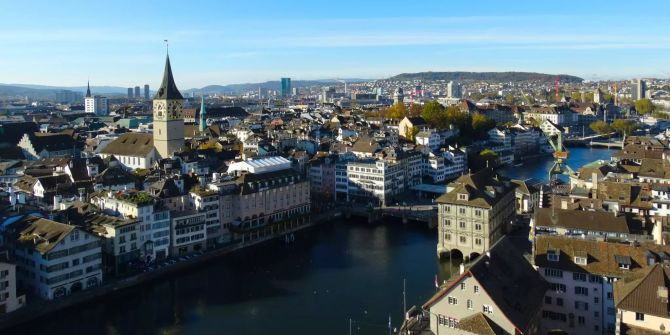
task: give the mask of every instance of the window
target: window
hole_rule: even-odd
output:
[[[607,300],[612,300],[613,298],[613,293],[611,292],[607,292]]]
[[[479,293],[479,286],[475,285],[474,284],[473,291],[474,289],[474,293]]]
[[[482,230],[482,225],[480,224],[475,224],[475,230],[480,231]]]
[[[475,244],[479,246],[483,243],[482,242],[481,238],[476,238],[475,240]]]
[[[586,274],[582,273],[573,273],[573,280],[577,281],[581,281],[585,282],[587,277]]]
[[[72,261],[72,265],[74,266],[79,265],[80,261],[80,259],[76,258],[78,259],[73,259]]]
[[[585,318],[582,316],[578,316],[578,324],[580,325],[584,325],[585,323]]]
[[[588,311],[588,303],[581,301],[575,301],[574,306],[575,306],[575,310],[581,310]]]
[[[453,297],[449,296],[451,297],[448,297],[448,303],[452,305],[457,305],[458,303],[457,298]]]
[[[554,283],[550,283],[550,287],[552,291],[565,293],[566,291],[566,285],[562,284]]]
[[[483,305],[483,312],[487,314],[492,314],[493,311],[491,306],[489,305]]]
[[[464,283],[460,283],[460,288],[461,290],[465,290],[466,288],[466,284]]]
[[[480,210],[476,210],[474,211],[475,215],[476,216],[480,217],[482,213],[482,211]]]
[[[585,287],[575,286],[574,291],[576,295],[581,295],[588,296],[588,288]]]
[[[556,250],[551,250],[547,251],[547,260],[551,262],[558,262],[559,260],[559,252]]]
[[[465,208],[459,208],[459,213],[461,214],[465,214],[466,212]]]
[[[471,310],[473,309],[473,304],[472,300],[468,299],[467,302],[467,308]]]
[[[460,236],[459,239],[460,243],[466,243],[467,240],[465,236]]]
[[[464,224],[466,223],[462,221],[460,222],[459,223],[459,228],[464,229],[465,229],[466,224]]]
[[[636,321],[644,321],[644,314],[642,313],[636,313]]]
[[[599,302],[599,297],[594,297],[594,303],[598,304]]]
[[[445,222],[445,226],[447,227],[450,227],[451,225],[451,220],[447,219]]]
[[[563,277],[563,271],[558,269],[546,268],[545,267],[544,272],[546,277],[550,277],[561,278]]]
[[[445,236],[445,240],[450,241],[451,241],[451,235],[450,233],[446,233]]]
[[[587,258],[585,257],[577,257],[577,255],[574,259],[575,264],[582,265],[587,265]]]

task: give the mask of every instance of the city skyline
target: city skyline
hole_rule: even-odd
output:
[[[405,72],[436,71],[520,71],[572,74],[589,80],[626,79],[640,77],[670,77],[670,70],[663,65],[670,54],[669,38],[670,25],[664,23],[662,13],[670,8],[670,4],[660,2],[642,6],[616,1],[593,3],[567,2],[557,9],[545,4],[499,4],[485,0],[476,8],[465,4],[443,4],[427,0],[417,11],[401,2],[385,2],[383,8],[378,4],[343,2],[335,8],[305,1],[275,3],[259,1],[248,4],[231,3],[223,5],[207,1],[191,7],[174,3],[161,6],[126,2],[114,7],[97,4],[16,3],[13,11],[0,12],[0,42],[5,46],[0,54],[4,83],[80,86],[88,79],[97,86],[105,85],[133,87],[140,83],[156,87],[162,70],[157,61],[165,55],[164,38],[170,41],[170,54],[182,89],[198,88],[208,85],[260,82],[288,77],[298,80],[326,79],[339,77],[379,79]]]

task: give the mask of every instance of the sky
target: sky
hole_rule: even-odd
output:
[[[90,79],[92,85],[134,86],[149,83],[154,89],[161,80],[166,50],[164,40],[168,38],[170,58],[179,89],[199,88],[205,85],[258,82],[288,77],[295,79],[384,78],[403,72],[436,71],[524,71],[573,74],[591,80],[620,79],[640,77],[670,78],[670,1],[571,1],[543,1],[529,0],[507,1],[437,1],[264,0],[172,1],[168,0],[60,1],[0,0],[0,82],[68,86],[82,86]]]

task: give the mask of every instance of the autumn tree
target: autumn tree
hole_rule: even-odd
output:
[[[424,104],[423,110],[421,113],[421,117],[429,124],[433,127],[439,128],[443,128],[444,125],[440,124],[442,120],[446,121],[446,114],[441,104],[434,100],[432,100]]]
[[[408,116],[415,117],[419,116],[422,114],[423,110],[422,106],[418,104],[411,104],[410,107]]]
[[[591,130],[598,134],[608,134],[612,132],[612,127],[607,123],[601,120],[597,120],[599,121],[592,122],[589,126]]]
[[[412,126],[408,131],[407,135],[407,139],[413,142],[415,141],[415,138],[417,134],[418,134],[420,130],[419,127],[415,126]]]
[[[402,103],[397,103],[399,104],[395,104],[388,108],[388,117],[394,119],[401,119],[407,116],[407,110],[406,106]]]
[[[611,126],[613,130],[622,135],[624,134],[629,135],[630,135],[636,130],[640,127],[638,125],[635,121],[631,120],[619,119],[617,119],[612,122]]]

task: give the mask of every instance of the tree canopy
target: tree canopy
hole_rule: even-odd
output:
[[[617,119],[612,122],[611,126],[613,130],[620,134],[622,134],[631,135],[634,131],[638,129],[638,125],[635,121],[631,120],[619,119]]]
[[[651,100],[644,98],[646,99],[640,99],[635,101],[634,105],[636,110],[638,114],[644,115],[652,113],[655,109],[655,107],[651,101]]]
[[[590,129],[597,133],[598,134],[607,134],[612,132],[612,127],[607,123],[601,120],[600,120],[593,122],[589,125]]]
[[[441,104],[434,100],[431,100],[425,104],[421,113],[421,117],[429,124],[433,127],[440,129],[447,128],[449,124],[447,114]]]
[[[407,116],[407,110],[406,106],[402,103],[398,103],[391,106],[388,110],[388,117],[390,118],[397,119],[401,119]]]

